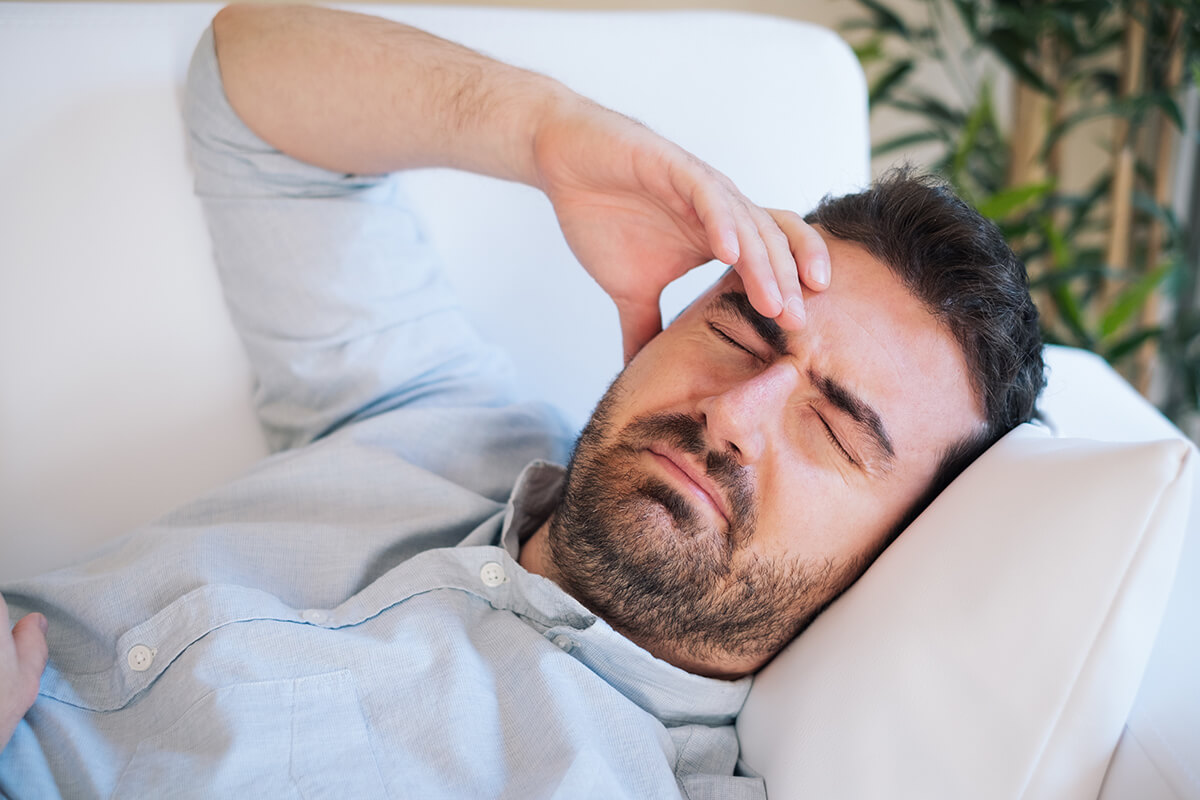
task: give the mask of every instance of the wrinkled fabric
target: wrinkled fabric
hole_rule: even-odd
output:
[[[256,373],[256,406],[274,453],[244,476],[110,545],[78,566],[2,587],[13,621],[34,610],[47,614],[51,657],[36,703],[0,756],[0,795],[13,798],[218,797],[250,792],[260,797],[527,798],[765,798],[761,779],[735,776],[738,748],[732,725],[750,685],[689,675],[632,644],[551,582],[518,566],[519,544],[541,524],[557,502],[571,438],[551,408],[511,402],[512,372],[503,354],[483,343],[462,317],[394,177],[338,175],[291,160],[265,144],[239,121],[224,97],[209,30],[193,56],[185,105],[190,151],[230,312]]]

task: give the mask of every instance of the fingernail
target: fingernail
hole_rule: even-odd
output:
[[[802,300],[799,298],[794,297],[787,302],[787,310],[792,316],[801,321],[805,321],[806,317],[804,306]]]
[[[727,232],[722,238],[723,244],[731,256],[730,260],[723,262],[730,266],[734,265],[738,260],[740,256],[740,251],[736,234]]]
[[[48,622],[47,618],[43,615],[39,613],[37,616],[37,624],[42,633],[45,634],[48,629]]]
[[[813,260],[811,267],[811,273],[813,280],[823,286],[828,286],[830,279],[830,266],[828,262],[823,259]]]
[[[778,306],[780,310],[777,314],[787,310],[786,302],[784,298],[777,288],[771,286],[770,295],[773,300]]]
[[[820,258],[812,262],[812,279],[826,288],[829,283],[829,261]]]

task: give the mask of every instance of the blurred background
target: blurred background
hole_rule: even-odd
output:
[[[1103,356],[1194,439],[1200,430],[1200,319],[1197,300],[1198,227],[1197,126],[1200,73],[1200,3],[1193,0],[924,0],[855,0],[834,5],[853,11],[835,24],[855,47],[870,82],[874,170],[906,158],[944,176],[986,216],[996,221],[1027,265],[1047,340],[1085,348]]]
[[[1200,294],[1196,274],[1200,255],[1200,206],[1197,152],[1200,99],[1200,0],[729,0],[476,0],[469,4],[604,10],[724,9],[778,15],[836,29],[851,43],[865,68],[870,88],[874,173],[904,161],[943,175],[970,202],[1001,226],[1027,265],[1048,341],[1085,348],[1101,355],[1196,441],[1200,432]]]

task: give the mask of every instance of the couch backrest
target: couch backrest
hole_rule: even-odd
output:
[[[0,104],[0,248],[0,580],[49,569],[229,478],[266,452],[250,408],[251,377],[221,303],[200,206],[192,194],[178,96],[192,47],[219,5],[14,4],[0,5]],[[864,77],[847,45],[823,28],[771,18],[711,12],[627,14],[369,5],[363,11],[403,19],[517,64],[545,71],[671,137],[730,176],[761,204],[807,210],[825,193],[849,191],[868,180]],[[621,364],[617,318],[603,294],[575,264],[541,195],[530,188],[434,169],[403,177],[456,285],[483,333],[513,351],[525,393],[557,403],[579,425]],[[712,268],[670,289],[664,305],[671,315],[717,274]]]
[[[0,582],[71,562],[118,533],[159,514],[242,471],[266,452],[251,410],[251,376],[221,302],[199,204],[192,195],[178,97],[191,49],[218,5],[0,3],[0,350]],[[826,192],[843,193],[864,184],[868,176],[865,82],[849,48],[826,30],[788,21],[728,13],[595,13],[370,5],[359,10],[404,19],[524,66],[547,71],[594,98],[646,122],[720,168],[761,204],[807,210]],[[578,425],[621,362],[615,314],[597,288],[574,265],[543,199],[531,189],[444,171],[425,171],[403,178],[445,260],[448,272],[484,333],[513,351],[527,396],[552,399]],[[1198,545],[1194,523],[1182,574],[1147,683],[1130,722],[1159,738],[1131,734],[1131,746],[1149,754],[1178,796],[1200,796],[1188,759],[1198,751],[1193,709],[1200,708],[1200,644],[1194,623]],[[1113,403],[1097,403],[1096,385],[1111,389],[1113,377],[1097,367],[1078,371],[1099,381],[1070,389],[1070,434],[1122,439],[1172,434],[1145,406],[1118,393]],[[716,274],[712,268],[669,290],[663,308],[669,317]],[[1152,771],[1140,765],[1124,771],[1144,787]]]

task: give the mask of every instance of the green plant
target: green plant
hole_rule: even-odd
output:
[[[999,224],[1028,265],[1047,340],[1086,348],[1104,356],[1146,394],[1154,384],[1157,402],[1178,422],[1200,410],[1200,336],[1194,252],[1189,259],[1187,229],[1171,208],[1172,180],[1192,180],[1176,173],[1173,142],[1185,125],[1178,101],[1187,83],[1200,83],[1200,5],[1194,0],[916,0],[917,13],[904,16],[880,0],[857,0],[866,16],[845,24],[869,77],[872,115],[888,108],[916,126],[874,147],[875,156],[892,156],[919,146],[928,154],[928,167],[948,179],[965,198]],[[952,87],[950,97],[924,88],[921,73],[941,72],[937,85]],[[1066,161],[1091,147],[1095,163],[1081,182],[1079,164]],[[1005,79],[1012,85],[1004,107],[997,101],[997,85]],[[1012,122],[1003,125],[1000,111],[1008,111]]]

